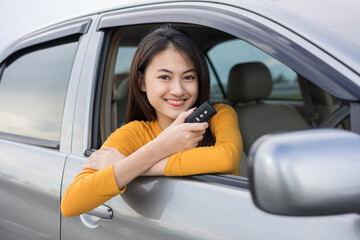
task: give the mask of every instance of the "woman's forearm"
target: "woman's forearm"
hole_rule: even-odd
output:
[[[159,175],[164,175],[164,169],[166,162],[160,162],[164,159],[169,155],[161,148],[161,144],[155,140],[153,140],[136,151],[132,154],[121,161],[117,162],[114,166],[114,171],[116,183],[119,189],[121,189],[134,179],[150,170],[153,174],[151,175],[158,175],[157,173],[161,173]],[[164,166],[161,172],[162,164]],[[155,167],[152,169],[150,168]]]
[[[168,157],[166,158],[161,160],[151,167],[146,171],[141,175],[143,176],[163,176],[166,174],[164,173],[166,164],[169,158]]]

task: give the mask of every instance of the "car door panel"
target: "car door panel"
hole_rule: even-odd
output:
[[[1,228],[0,235],[0,239],[59,239],[60,212],[59,203],[60,199],[59,194],[63,168],[66,155],[55,150],[2,140],[0,140],[0,207],[1,211],[0,216],[0,224]]]
[[[295,217],[271,215],[256,208],[252,201],[250,192],[247,188],[237,187],[180,177],[139,177],[127,186],[125,193],[119,195],[104,203],[113,211],[113,219],[107,220],[93,217],[93,225],[84,222],[85,215],[67,218],[62,217],[62,239],[195,239],[263,239],[271,236],[272,239],[339,239],[344,237],[348,239],[356,239],[360,236],[358,230],[360,217],[355,214],[351,214],[335,216],[313,217]],[[85,158],[74,156],[69,156],[66,163],[63,187],[63,192],[80,170]]]

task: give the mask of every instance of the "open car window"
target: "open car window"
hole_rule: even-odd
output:
[[[204,52],[208,59],[211,84],[211,104],[226,103],[234,108],[238,116],[239,126],[244,144],[244,149],[240,163],[240,167],[242,176],[247,176],[247,155],[252,144],[260,137],[266,134],[282,131],[289,131],[317,127],[333,112],[341,106],[339,100],[335,98],[283,63],[257,47],[237,37],[209,27],[189,24],[177,24],[176,27],[190,35]],[[138,44],[146,33],[158,25],[153,24],[122,27],[108,32],[108,47],[104,67],[105,71],[102,90],[98,146],[105,141],[110,134],[125,123],[129,88],[129,75],[131,62]],[[232,81],[236,85],[229,86],[230,74],[237,65],[241,66],[241,74],[237,77],[238,69]],[[348,124],[343,124],[340,128],[349,128]],[[251,75],[260,72],[260,77]],[[247,67],[256,68],[249,72]],[[263,81],[263,77],[270,79]],[[253,84],[252,77],[256,83]],[[250,85],[248,89],[243,88]],[[311,95],[310,99],[306,95]]]

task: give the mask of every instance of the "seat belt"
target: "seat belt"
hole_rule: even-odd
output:
[[[301,92],[303,99],[304,106],[306,118],[307,122],[313,127],[317,127],[316,121],[319,117],[319,115],[316,111],[314,107],[314,103],[311,95],[310,88],[311,87],[310,84],[307,79],[306,79],[302,76],[299,73],[298,76],[298,80]]]

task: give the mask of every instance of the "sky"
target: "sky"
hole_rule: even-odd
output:
[[[91,12],[94,10],[115,6],[120,0],[61,0],[63,1],[55,0],[0,0],[0,52],[3,52],[9,44],[28,33],[40,28],[64,19],[80,15],[83,13]]]
[[[115,6],[124,0],[29,0],[0,0],[0,52],[3,52],[9,44],[22,36],[39,28],[64,19],[100,9],[104,9]],[[360,39],[360,0],[268,0],[279,4],[286,8],[296,9],[301,15],[310,16],[325,26],[331,26],[335,32],[341,32],[341,34],[359,45]],[[346,22],[357,25],[357,30],[344,24],[338,24],[340,15],[343,21],[345,17]],[[353,38],[354,32],[358,32],[356,38]],[[320,11],[325,8],[328,11]],[[328,10],[333,8],[333,12]]]

